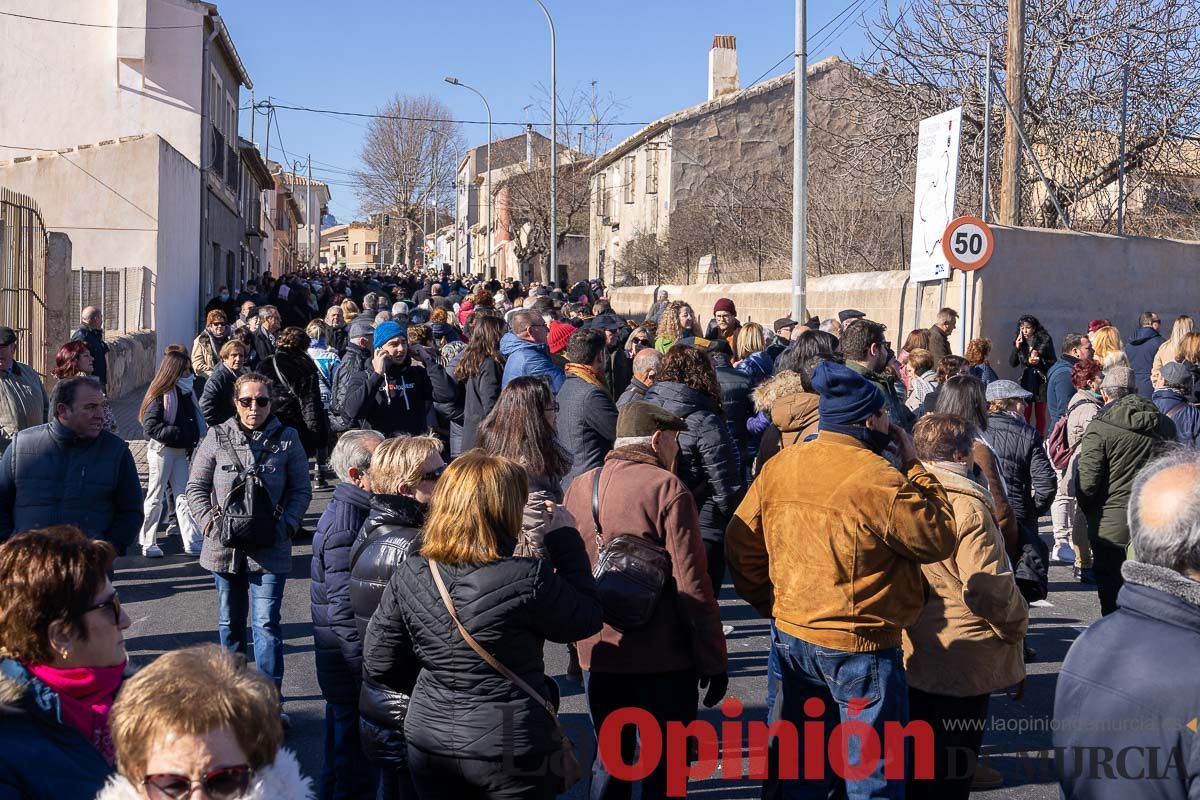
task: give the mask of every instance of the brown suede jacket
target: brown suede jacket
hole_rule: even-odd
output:
[[[650,448],[634,446],[617,449],[607,455],[600,478],[600,522],[605,542],[620,535],[641,535],[666,549],[670,553],[675,591],[664,593],[647,627],[622,633],[605,624],[598,635],[577,643],[582,669],[607,673],[647,673],[694,669],[702,675],[714,675],[726,671],[727,657],[719,610],[707,571],[706,553],[700,533],[698,511],[691,492],[673,473],[661,467]],[[598,555],[591,500],[595,469],[576,478],[567,491],[564,504],[577,520],[579,530],[593,567]]]
[[[917,621],[924,599],[920,565],[944,560],[952,554],[957,540],[953,508],[939,482],[917,460],[905,465],[902,473],[853,437],[824,431],[814,441],[786,448],[768,462],[747,493],[726,533],[726,556],[737,592],[765,617],[774,617],[780,630],[815,645],[850,652],[871,652],[900,646],[902,630]]]

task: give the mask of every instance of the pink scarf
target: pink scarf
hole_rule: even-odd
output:
[[[111,765],[115,760],[115,750],[109,725],[109,715],[115,695],[121,684],[127,661],[117,666],[92,668],[88,667],[70,668],[58,668],[47,665],[26,665],[30,672],[50,687],[59,696],[62,720],[78,730],[101,754]]]

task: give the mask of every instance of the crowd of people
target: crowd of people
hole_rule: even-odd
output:
[[[80,328],[57,354],[51,391],[18,355],[16,332],[0,327],[0,798],[178,798],[329,798],[552,798],[589,772],[590,798],[674,797],[670,749],[635,782],[614,765],[633,764],[648,731],[618,721],[615,736],[600,736],[628,708],[640,709],[661,740],[726,698],[730,664],[717,596],[726,581],[770,626],[765,705],[771,723],[857,725],[843,755],[801,756],[776,740],[763,797],[960,797],[1003,781],[979,760],[991,694],[1020,690],[1035,652],[1026,641],[1029,605],[1048,598],[1050,562],[1073,565],[1076,580],[1094,586],[1104,618],[1078,640],[1062,671],[1055,713],[1071,718],[1150,712],[1171,720],[1195,686],[1138,687],[1153,654],[1126,646],[1142,637],[1184,655],[1200,647],[1200,543],[1193,492],[1200,472],[1200,333],[1181,315],[1165,339],[1157,313],[1145,312],[1128,340],[1103,318],[1055,340],[1033,315],[1018,319],[1004,380],[990,362],[995,343],[978,337],[953,354],[958,314],[947,307],[894,352],[886,326],[851,308],[825,319],[741,322],[734,300],[720,297],[706,316],[660,289],[643,317],[617,315],[597,281],[557,287],[424,274],[319,272],[265,278],[209,301],[195,341],[166,345],[137,414],[147,441],[145,490],[105,395],[108,352],[100,310],[83,309]],[[122,632],[131,625],[111,578],[116,557],[161,558],[171,536],[214,577],[217,644],[172,651],[130,676]],[[308,788],[285,740],[283,599],[296,541],[312,535],[311,618],[317,679],[326,704],[323,769]],[[601,752],[581,766],[557,716],[559,685],[545,670],[546,642],[567,652],[567,680],[581,681]],[[1142,796],[1075,754],[1061,780],[1069,797]],[[863,736],[915,721],[929,724],[926,752],[872,753]],[[1107,746],[1102,734],[1067,726],[1055,737],[1077,748]],[[303,528],[313,492],[336,483],[313,532]],[[1200,771],[1189,755],[1178,780],[1164,796],[1181,796]],[[1038,532],[1049,512],[1053,546]],[[1159,731],[1153,746],[1177,743]]]

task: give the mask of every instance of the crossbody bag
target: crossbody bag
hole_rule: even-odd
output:
[[[561,763],[558,770],[558,792],[562,793],[568,790],[582,778],[584,769],[575,751],[574,744],[563,727],[553,704],[521,678],[494,657],[473,638],[461,623],[439,569],[437,562],[429,560],[430,569],[441,599],[460,635],[476,654],[493,669],[507,679],[545,709],[550,716],[560,738],[560,749]]]

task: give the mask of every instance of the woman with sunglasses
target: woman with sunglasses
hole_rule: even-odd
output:
[[[138,673],[125,684],[112,711],[112,730],[119,773],[95,800],[186,800],[200,796],[208,800],[309,800],[314,796],[292,752],[281,748],[284,734],[277,712],[279,697],[273,683],[247,665],[244,659],[210,643],[165,654]]]
[[[358,634],[358,674],[361,674],[361,645],[367,626],[396,567],[418,549],[420,532],[438,480],[446,466],[441,456],[442,441],[431,434],[387,439],[373,451],[369,467],[372,495],[367,519],[350,549],[349,558],[351,569],[349,592]],[[358,694],[362,748],[368,758],[380,771],[380,800],[407,800],[414,796],[407,770],[407,749],[403,732],[404,714],[409,699],[367,679]]]
[[[281,688],[284,668],[280,617],[285,579],[292,569],[291,545],[312,497],[307,457],[296,431],[283,425],[272,413],[271,382],[265,375],[251,372],[240,376],[234,384],[236,417],[211,428],[193,457],[187,496],[189,508],[204,534],[199,565],[213,573],[217,591],[219,614],[218,630],[221,643],[233,652],[242,652],[246,645],[246,616],[252,616],[254,656],[257,667]],[[272,544],[252,549],[226,546],[218,540],[218,520],[226,511],[235,489],[252,472],[268,494],[275,511],[269,529],[260,534]]]
[[[38,800],[94,797],[112,771],[114,756],[108,713],[123,678],[127,660],[123,632],[131,624],[108,577],[116,553],[108,542],[93,540],[73,526],[59,526],[17,534],[0,547],[0,701],[0,796]]]

